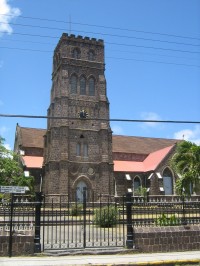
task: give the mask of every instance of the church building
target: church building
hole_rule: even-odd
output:
[[[89,201],[95,195],[96,201],[99,194],[118,196],[124,195],[129,190],[138,196],[139,188],[144,187],[150,195],[171,195],[175,193],[174,188],[176,176],[170,168],[169,160],[175,151],[177,140],[113,135],[109,121],[109,104],[106,85],[104,53],[104,42],[93,38],[64,34],[61,37],[54,51],[51,96],[50,104],[47,113],[47,129],[39,129],[27,128],[16,125],[15,151],[19,153],[25,170],[35,176],[36,190],[41,190],[46,194],[62,194],[67,195],[72,199],[82,201],[83,191],[86,191],[86,196]]]

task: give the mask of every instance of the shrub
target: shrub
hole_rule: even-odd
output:
[[[72,204],[71,209],[70,207],[69,214],[72,216],[76,216],[80,215],[82,208],[82,204]]]
[[[96,209],[94,215],[94,220],[96,224],[97,225],[101,227],[111,227],[116,225],[118,220],[118,211],[117,207],[113,206],[108,206],[98,209]]]
[[[181,223],[180,219],[174,215],[169,216],[169,217],[165,214],[161,214],[163,215],[159,217],[155,220],[155,224],[158,226],[169,226],[180,225]]]

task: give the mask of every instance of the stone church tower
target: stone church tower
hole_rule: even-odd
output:
[[[44,173],[43,192],[46,194],[60,194],[69,195],[70,199],[82,201],[83,195],[83,190],[86,190],[87,200],[91,200],[94,193],[96,201],[99,193],[113,195],[114,191],[112,149],[112,134],[109,122],[109,104],[106,92],[106,82],[104,73],[105,69],[104,58],[104,44],[102,40],[91,39],[87,37],[69,35],[64,33],[60,39],[55,49],[53,59],[53,67],[51,97],[51,101],[48,110],[48,118],[47,132],[45,136],[44,163]]]

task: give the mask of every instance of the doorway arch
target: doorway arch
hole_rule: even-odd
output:
[[[85,191],[85,193],[87,202],[88,201],[92,200],[91,199],[93,188],[92,189],[92,184],[90,180],[87,176],[79,176],[74,182],[72,186],[73,196],[74,200],[81,203],[82,201],[83,203],[83,197]]]

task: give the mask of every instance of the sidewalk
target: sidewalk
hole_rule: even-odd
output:
[[[3,266],[53,266],[76,265],[110,265],[108,266],[115,265],[121,265],[119,266],[126,265],[172,265],[176,263],[192,263],[196,265],[200,265],[200,251],[188,251],[186,252],[160,253],[156,253],[150,254],[151,253],[129,254],[103,255],[78,255],[74,256],[68,255],[70,256],[44,256],[38,257],[40,256],[32,257],[14,257],[10,258],[6,257],[0,257],[0,265]]]

